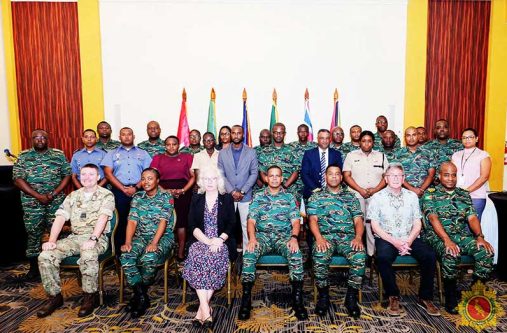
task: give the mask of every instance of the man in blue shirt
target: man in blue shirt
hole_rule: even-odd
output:
[[[105,179],[103,171],[100,165],[102,160],[106,154],[104,150],[97,148],[97,139],[96,132],[91,129],[86,129],[82,135],[82,140],[84,147],[75,151],[71,159],[72,177],[72,182],[77,190],[82,187],[80,180],[80,171],[83,166],[87,164],[95,164],[99,169],[99,173],[100,179],[98,185],[103,186],[107,183],[107,179]]]
[[[121,146],[110,151],[102,160],[101,165],[104,169],[105,176],[112,186],[111,190],[115,197],[115,203],[118,213],[118,225],[115,237],[115,248],[119,249],[124,244],[125,240],[127,221],[132,197],[141,186],[140,183],[142,171],[149,167],[152,159],[146,151],[135,146],[134,141],[135,137],[132,128],[125,127],[120,130],[120,138]]]

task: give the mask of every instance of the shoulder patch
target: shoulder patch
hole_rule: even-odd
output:
[[[63,151],[59,149],[55,148],[52,148],[51,147],[52,151],[62,153],[63,155]]]
[[[22,151],[18,154],[21,155],[27,153],[32,149],[27,149]]]

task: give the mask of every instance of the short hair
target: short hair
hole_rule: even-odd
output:
[[[426,132],[426,128],[423,126],[419,126],[415,129],[424,129]]]
[[[84,165],[81,169],[88,168],[95,169],[98,175],[99,173],[100,175],[100,170],[98,166],[92,163],[88,163]]]
[[[309,130],[309,129],[308,125],[303,123],[304,124],[300,124],[297,128],[299,132],[299,128],[304,127],[308,132]]]
[[[167,139],[164,140],[164,144],[166,144],[168,139],[172,139],[176,140],[179,145],[179,141],[180,142],[178,137],[174,135],[171,135],[165,138]]]
[[[373,141],[375,139],[374,135],[371,131],[367,130],[363,130],[365,131],[362,131],[359,137],[359,140],[363,140],[361,139],[365,136],[370,136]]]
[[[231,132],[232,130],[232,128],[241,128],[243,131],[243,129],[242,125],[235,124],[235,126],[234,124],[231,128]]]
[[[266,172],[266,174],[272,169],[276,169],[280,170],[280,171],[283,176],[283,170],[277,165],[272,165],[270,166],[269,166]]]
[[[215,135],[211,132],[205,132],[202,137],[204,138],[204,136],[209,135],[211,135],[214,141],[215,139]]]
[[[199,169],[197,182],[198,190],[198,194],[202,194],[206,192],[205,188],[205,184],[203,178],[204,174],[209,172],[213,173],[217,175],[217,183],[218,191],[221,195],[222,194],[226,193],[224,176],[222,172],[216,165],[212,164],[208,164],[203,167]]]
[[[280,122],[276,122],[273,126],[272,128],[277,127],[275,126],[280,126],[284,128],[284,132],[286,130],[286,126],[284,124]]]
[[[461,134],[463,135],[463,133],[467,131],[471,131],[473,132],[475,137],[478,137],[478,131],[474,128],[468,127],[470,128],[465,128],[462,132]]]
[[[447,119],[441,118],[435,122],[435,124],[436,126],[436,123],[441,122],[445,122],[448,126],[449,124],[449,123]]]
[[[103,120],[104,121],[100,121],[97,125],[97,129],[101,124],[105,124],[108,125],[111,129],[111,126],[108,122]]]
[[[404,169],[402,164],[398,162],[392,162],[391,164],[390,162],[385,172],[386,175],[391,169],[398,169],[402,171],[404,174]]]
[[[340,170],[340,174],[342,172],[341,167],[337,164],[329,164],[326,168],[325,173],[327,173],[330,168],[338,168]]]
[[[89,129],[85,129],[82,133],[83,136],[86,132],[93,132],[95,136],[97,135],[95,130],[88,128]]]
[[[219,133],[224,129],[228,129],[229,132],[231,132],[231,127],[227,126],[229,125],[225,125],[221,127],[219,131]]]
[[[120,130],[120,134],[121,132],[121,131],[125,130],[129,130],[133,133],[134,133],[133,129],[129,127],[122,127]]]
[[[324,132],[330,134],[330,131],[327,129],[320,129],[317,134],[317,135]]]
[[[201,135],[200,131],[196,129],[192,129],[189,133],[193,132],[197,132],[199,135],[200,137]]]
[[[362,127],[360,125],[356,124],[354,125],[352,125],[349,130],[351,130],[353,128],[357,127],[362,130]]]
[[[153,167],[147,167],[149,168],[145,168],[142,172],[143,175],[146,172],[150,172],[154,173],[157,179],[160,179],[160,174],[159,170]]]

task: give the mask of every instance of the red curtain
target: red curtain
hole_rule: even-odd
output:
[[[435,122],[442,118],[449,120],[451,137],[459,138],[464,128],[471,127],[476,128],[479,132],[481,145],[483,134],[485,107],[489,28],[490,20],[490,1],[453,1],[429,0],[428,21],[426,96],[425,126],[432,132]]]
[[[31,147],[31,132],[37,128],[45,129],[49,134],[49,145],[63,150],[69,159],[72,155],[73,151],[80,146],[80,138],[83,125],[81,78],[79,46],[77,2],[72,3],[54,2],[12,2],[12,13],[17,85],[18,103],[20,119],[20,131],[23,150]]]

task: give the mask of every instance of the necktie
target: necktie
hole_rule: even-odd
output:
[[[321,155],[320,163],[321,169],[321,184],[323,188],[325,187],[326,183],[325,179],[326,163],[326,153],[324,150]]]

